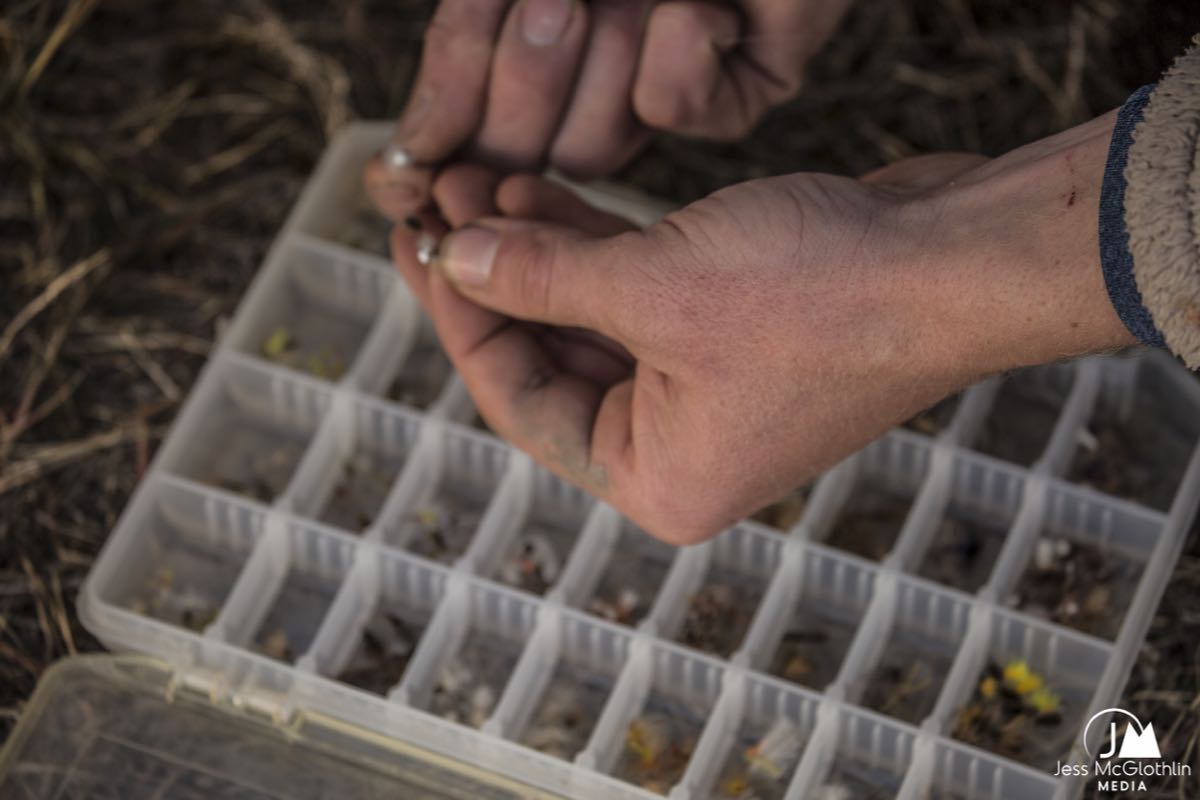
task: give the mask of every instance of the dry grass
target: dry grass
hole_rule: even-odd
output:
[[[74,617],[73,594],[201,366],[216,330],[241,293],[328,137],[349,118],[393,116],[410,81],[430,3],[393,0],[199,0],[183,3],[166,0],[16,0],[0,12],[0,685],[4,732],[43,669],[57,657],[98,647]],[[739,179],[808,168],[857,174],[904,155],[946,149],[1000,152],[1116,106],[1133,87],[1152,80],[1200,25],[1193,0],[1014,3],[1007,0],[866,0],[814,66],[801,99],[771,115],[752,138],[738,144],[656,143],[626,172],[629,179],[656,193],[687,200]],[[1163,749],[1200,767],[1196,752],[1200,617],[1190,605],[1200,586],[1200,544],[1193,542],[1179,568],[1134,674],[1128,703],[1166,732]],[[1171,783],[1156,796],[1184,797],[1186,789]]]

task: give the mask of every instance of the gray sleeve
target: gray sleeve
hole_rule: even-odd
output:
[[[1195,37],[1192,46],[1161,79],[1147,103],[1142,120],[1135,129],[1126,167],[1125,219],[1133,261],[1133,274],[1144,304],[1170,350],[1193,369],[1200,369],[1200,36]]]

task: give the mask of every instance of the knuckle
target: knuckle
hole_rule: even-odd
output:
[[[654,478],[643,482],[637,501],[639,513],[636,518],[651,535],[675,546],[687,546],[711,539],[735,521],[725,512],[723,493],[714,490],[714,485],[706,470],[689,467],[662,471]]]
[[[682,547],[697,544],[712,538],[725,529],[719,518],[699,510],[683,508],[676,505],[672,507],[664,507],[650,515],[643,527],[652,535],[669,544]]]
[[[507,3],[497,0],[448,0],[439,4],[424,33],[425,57],[443,61],[453,61],[482,49],[490,50],[494,36],[494,28]]]
[[[634,109],[637,116],[647,127],[654,129],[679,132],[688,128],[692,115],[684,92],[679,87],[651,78],[639,82],[634,98]]]

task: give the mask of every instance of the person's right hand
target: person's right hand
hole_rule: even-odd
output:
[[[653,128],[691,136],[729,139],[744,136],[768,108],[789,98],[798,90],[806,62],[829,36],[852,0],[743,0],[732,4],[699,0],[600,0],[442,0],[427,31],[420,70],[390,148],[367,166],[365,180],[371,196],[384,214],[396,221],[426,204],[435,167],[457,154],[504,171],[530,171],[551,165],[574,177],[597,177],[614,171],[634,155]]]
[[[700,541],[769,503],[938,399],[992,372],[1129,343],[1132,339],[1112,308],[1099,267],[1096,225],[1100,180],[1115,117],[1109,116],[992,161],[976,156],[938,155],[893,164],[859,181],[827,175],[799,174],[751,181],[722,190],[639,232],[583,204],[561,188],[529,175],[500,180],[474,164],[448,168],[435,189],[441,213],[452,226],[430,268],[414,255],[417,238],[446,231],[430,213],[423,234],[398,225],[392,234],[393,259],[431,317],[445,348],[489,426],[552,470],[608,502],[651,533],[678,544]]]

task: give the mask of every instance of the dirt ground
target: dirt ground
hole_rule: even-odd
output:
[[[75,619],[74,596],[86,572],[292,202],[330,135],[350,118],[394,116],[411,78],[431,3],[399,0],[64,0],[8,0],[0,11],[0,740],[8,732],[42,670],[58,657],[99,647]],[[1002,0],[863,0],[829,48],[815,61],[802,97],[771,115],[750,138],[733,145],[659,139],[626,172],[625,178],[656,194],[687,201],[734,181],[800,169],[856,174],[903,156],[946,149],[999,153],[1115,107],[1133,88],[1153,80],[1200,26],[1195,0],[1100,0],[1037,2]],[[1134,671],[1124,706],[1155,722],[1165,755],[1200,767],[1196,750],[1200,635],[1200,544],[1193,535]],[[1189,797],[1196,787],[1167,782],[1148,797]]]

